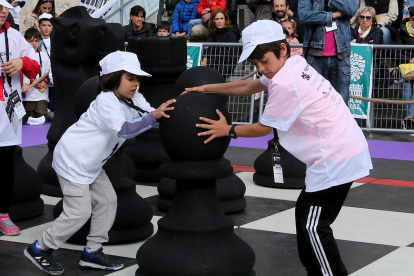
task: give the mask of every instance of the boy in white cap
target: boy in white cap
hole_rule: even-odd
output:
[[[43,234],[41,238],[29,246],[23,253],[39,268],[51,275],[57,275],[63,273],[64,269],[61,265],[55,262],[52,254],[53,250],[57,249],[76,232],[91,218],[90,232],[87,238],[87,243],[80,260],[79,264],[85,267],[109,270],[117,270],[122,268],[123,264],[108,257],[102,250],[102,243],[108,242],[108,232],[111,228],[115,218],[117,203],[117,197],[110,181],[102,168],[108,159],[121,147],[125,140],[136,136],[152,127],[162,117],[168,118],[165,112],[174,109],[168,106],[176,100],[170,100],[160,105],[158,109],[152,108],[142,95],[136,91],[143,78],[152,76],[141,70],[137,56],[133,53],[117,51],[108,55],[100,61],[101,75],[98,89],[99,94],[79,120],[66,131],[56,146],[54,153],[52,167],[56,170],[63,194],[63,212]]]
[[[309,275],[348,275],[339,253],[330,225],[334,222],[345,200],[353,181],[368,175],[372,165],[366,140],[340,95],[329,82],[325,79],[300,56],[290,57],[290,46],[286,40],[281,25],[273,21],[261,20],[250,25],[243,32],[243,51],[239,62],[249,59],[263,75],[260,79],[252,81],[238,81],[222,84],[211,84],[193,88],[186,88],[187,92],[217,93],[234,96],[247,96],[268,89],[269,97],[263,115],[258,123],[247,125],[228,125],[223,115],[218,110],[219,121],[206,118],[199,119],[209,124],[197,124],[196,126],[208,130],[197,135],[202,136],[211,136],[204,142],[207,143],[217,137],[228,136],[232,138],[243,137],[254,137],[268,135],[273,128],[277,129],[280,144],[293,155],[307,165],[306,178],[306,187],[301,193],[297,201],[295,215],[299,256]]]
[[[25,114],[22,102],[20,75],[20,71],[30,78],[34,78],[40,71],[39,64],[35,61],[36,55],[33,48],[18,31],[10,27],[9,22],[6,22],[9,12],[14,7],[4,0],[0,0],[0,61],[1,65],[0,98],[0,165],[2,174],[0,182],[0,232],[6,235],[19,235],[19,228],[11,220],[9,216],[9,211],[13,192],[14,178],[14,167],[13,163],[15,147],[22,142],[22,119]]]

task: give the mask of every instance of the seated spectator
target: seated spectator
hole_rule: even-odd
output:
[[[200,24],[193,27],[192,32],[190,38],[189,37],[190,42],[207,42],[207,38],[209,34],[208,31],[208,30],[204,25]]]
[[[159,37],[170,37],[170,36],[174,37],[173,33],[172,35],[171,32],[171,24],[167,21],[161,21],[157,23],[156,28],[156,36]]]
[[[383,44],[391,44],[391,32],[389,28],[397,19],[398,15],[398,4],[397,0],[384,0],[380,1],[374,0],[358,0],[358,8],[363,8],[369,6],[373,7],[376,13],[376,18],[377,26],[382,30],[383,34]],[[358,20],[355,14],[355,16],[351,18],[351,25],[354,29],[358,24]]]
[[[294,20],[290,19],[282,19],[281,24],[284,30],[286,30],[288,34],[286,35],[286,39],[289,44],[299,44],[298,38],[297,40],[298,35],[296,27],[296,23]],[[291,47],[291,56],[298,55],[302,56],[303,53],[303,49],[299,47]]]
[[[145,22],[146,12],[144,8],[138,5],[131,7],[130,14],[130,24],[123,26],[125,35],[125,41],[128,41],[129,38],[136,38],[155,37],[155,31],[156,29],[154,24],[152,23]]]
[[[409,12],[409,8],[413,6],[414,6],[414,0],[406,0],[403,2],[402,19],[405,19],[410,18]]]
[[[268,19],[266,20],[271,20],[272,18],[272,0],[246,0],[246,4],[249,8],[251,12],[255,15],[255,17],[254,21]]]
[[[192,20],[197,18],[197,8],[200,0],[181,0],[181,2],[177,4],[173,15],[172,24],[172,32],[176,37],[187,36],[191,36],[187,33],[188,31],[188,23]]]
[[[181,1],[179,0],[159,0],[159,8],[157,16],[157,22],[163,21],[167,21],[170,23],[172,22],[172,18],[176,5]]]
[[[304,42],[303,41],[302,32],[302,24],[301,24],[299,19],[288,15],[289,7],[288,1],[286,0],[273,0],[272,11],[272,17],[276,22],[281,23],[281,20],[294,20],[295,22],[297,33],[298,34],[297,38],[300,43]]]
[[[189,22],[188,27],[188,36],[191,36],[191,31],[194,26],[199,24],[203,24],[204,26],[208,26],[208,24],[211,14],[211,12],[217,9],[220,9],[225,11],[227,8],[227,4],[226,0],[217,0],[213,1],[207,0],[201,0],[197,8],[197,12],[200,18],[194,19]]]
[[[236,26],[231,26],[230,21],[228,15],[226,11],[221,9],[215,9],[211,14],[211,18],[209,22],[208,28],[209,34],[207,38],[207,42],[211,42],[232,43],[239,42],[241,36],[240,31]],[[226,76],[232,72],[234,67],[237,63],[237,56],[235,52],[230,50],[233,48],[227,47],[208,47],[206,54],[208,56],[203,58],[202,65],[211,67],[217,70],[222,74]]]
[[[357,15],[358,23],[357,27],[351,29],[351,34],[352,38],[351,42],[365,44],[383,44],[383,33],[381,29],[380,29],[374,24],[376,15],[375,10],[373,7],[366,6],[358,9]]]
[[[400,30],[396,37],[395,44],[400,45],[414,45],[414,7],[408,8],[410,18],[404,19],[400,25]],[[402,128],[407,129],[412,129],[413,125],[414,109],[414,104],[409,104],[404,105],[405,118],[402,123]],[[405,49],[403,50],[393,50],[396,58],[399,59],[398,64],[414,63],[414,55],[412,55],[412,50]],[[410,80],[403,80],[402,84],[403,88],[403,100],[414,100],[413,85],[414,79]]]

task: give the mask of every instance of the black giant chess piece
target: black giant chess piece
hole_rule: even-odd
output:
[[[229,213],[239,212],[245,209],[246,203],[244,196],[246,189],[244,182],[239,177],[233,174],[229,177],[217,180],[217,190],[220,203],[224,212]],[[216,70],[212,68],[201,66],[197,67],[194,67],[181,74],[177,81],[174,89],[176,94],[180,94],[182,92],[188,87],[194,87],[214,83],[224,83],[225,81],[224,77]],[[157,203],[158,208],[163,211],[168,211],[171,205],[176,185],[175,180],[166,178],[164,178],[159,182],[158,187],[159,197]],[[218,95],[211,95],[216,97],[221,101],[224,106],[226,106],[228,100],[228,96]]]
[[[255,256],[251,247],[235,234],[233,221],[225,216],[220,206],[216,188],[216,179],[230,176],[233,171],[229,161],[223,158],[230,141],[229,137],[217,138],[207,144],[203,144],[207,137],[196,136],[202,129],[195,127],[201,116],[217,120],[216,108],[220,110],[226,117],[229,123],[229,113],[216,97],[201,93],[191,93],[179,96],[169,119],[162,119],[160,126],[160,135],[163,146],[171,160],[159,167],[160,173],[165,177],[176,179],[177,186],[171,208],[167,214],[158,221],[158,232],[144,244],[137,252],[137,262],[139,267],[135,276],[229,276],[255,276],[254,269]]]
[[[16,145],[14,155],[14,186],[11,204],[9,214],[12,219],[17,221],[31,218],[42,215],[44,210],[44,202],[40,197],[42,189],[42,184],[41,179],[37,172],[25,162],[22,156],[22,148]]]
[[[181,93],[175,93],[174,88],[175,82],[182,72],[186,71],[187,53],[186,39],[182,37],[180,38],[154,38],[132,39],[128,40],[128,46],[127,50],[136,54],[141,64],[141,69],[153,76],[146,78],[140,86],[139,91],[151,105],[152,107],[157,108],[164,102],[177,96]],[[159,130],[155,127],[136,137],[136,143],[130,147],[125,149],[126,153],[131,157],[135,164],[136,168],[135,180],[139,182],[158,182],[162,179],[158,171],[158,167],[169,159],[161,144],[159,136]]]
[[[263,186],[276,188],[280,188],[301,189],[305,187],[306,165],[291,154],[287,151],[277,142],[277,147],[281,157],[281,164],[283,175],[283,183],[275,183],[274,176],[271,150],[275,148],[274,139],[268,140],[268,146],[267,150],[257,157],[254,163],[254,167],[256,172],[253,175],[253,181],[257,184]],[[274,132],[277,141],[278,141],[276,129]]]
[[[56,88],[56,106],[54,118],[51,126],[47,135],[49,151],[39,164],[37,171],[39,172],[43,182],[43,193],[48,195],[57,196],[62,196],[61,189],[55,172],[51,165],[53,160],[53,150],[63,134],[77,119],[75,112],[75,97],[78,90],[82,83],[97,74],[95,67],[102,58],[108,54],[117,50],[124,50],[124,45],[123,30],[121,24],[107,23],[102,19],[93,19],[88,13],[85,7],[76,6],[67,10],[58,17],[51,19],[53,27],[53,33],[51,37],[51,43],[52,49],[51,56],[54,84]]]
[[[136,192],[136,184],[133,178],[135,174],[135,165],[129,156],[123,152],[128,143],[128,139],[122,146],[107,162],[103,167],[111,182],[117,195],[117,210],[114,223],[109,233],[109,244],[114,244],[139,241],[147,238],[153,234],[153,226],[151,222],[153,215],[151,206],[141,197]],[[80,87],[76,97],[76,113],[78,118],[87,110],[90,104],[97,96],[96,90],[99,80],[97,76],[88,80]],[[87,236],[90,230],[90,219],[84,226],[69,239],[70,242],[85,244]],[[63,210],[63,199],[54,207],[54,217],[57,218]],[[111,92],[101,92],[104,93],[113,93]]]

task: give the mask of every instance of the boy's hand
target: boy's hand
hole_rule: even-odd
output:
[[[45,89],[46,87],[46,82],[44,81],[42,81],[40,82],[34,87],[40,90],[41,89]]]
[[[25,93],[29,91],[29,86],[27,84],[23,84],[21,90],[22,88],[22,93]]]
[[[23,65],[23,61],[21,58],[18,58],[11,60],[8,62],[7,62],[0,66],[3,68],[1,70],[6,74],[10,76],[12,76],[16,74],[22,69]]]
[[[154,116],[157,120],[161,118],[162,117],[168,118],[171,116],[164,113],[166,112],[174,109],[174,107],[170,107],[168,106],[176,102],[176,100],[175,99],[171,99],[166,102],[162,104],[154,111],[153,112]]]
[[[204,91],[204,86],[197,86],[199,87],[185,88],[185,91],[181,93],[181,95],[186,94],[192,92],[199,92],[203,93]]]
[[[202,117],[200,117],[200,120],[205,122],[209,124],[196,124],[196,127],[207,129],[209,130],[207,131],[199,133],[198,132],[198,136],[204,136],[211,135],[208,139],[204,141],[205,144],[218,137],[221,137],[228,136],[230,131],[231,125],[228,125],[226,119],[222,113],[217,109],[216,108],[216,113],[217,113],[220,119],[217,121]]]

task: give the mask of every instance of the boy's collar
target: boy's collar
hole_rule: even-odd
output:
[[[5,22],[4,25],[4,27],[5,25],[8,30],[10,27],[10,23],[9,22]],[[0,34],[4,32],[4,30],[3,26],[1,26],[0,33]]]

